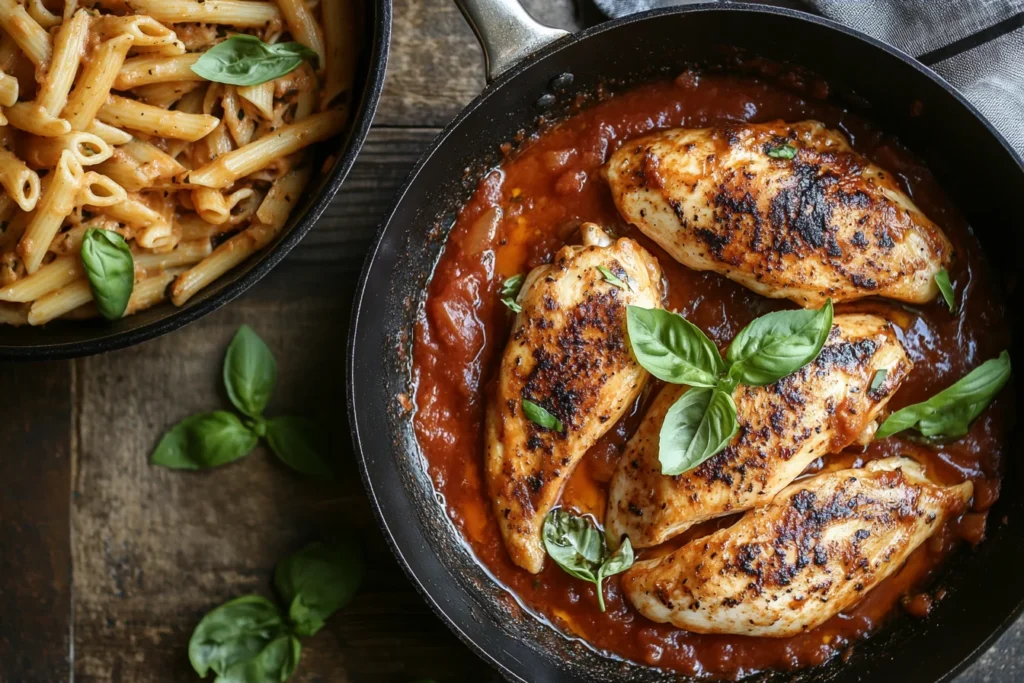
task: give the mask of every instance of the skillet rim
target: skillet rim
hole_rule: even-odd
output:
[[[1024,157],[1016,151],[986,117],[954,86],[909,54],[860,31],[816,14],[784,7],[730,1],[725,3],[707,1],[694,4],[659,8],[612,19],[557,39],[508,69],[491,82],[444,127],[408,173],[373,238],[373,244],[366,256],[354,294],[345,361],[347,414],[362,482],[371,504],[375,518],[389,548],[415,589],[441,621],[477,656],[499,672],[503,678],[520,683],[530,683],[475,641],[467,631],[449,615],[415,572],[391,529],[371,479],[360,430],[356,381],[358,370],[359,324],[368,292],[369,278],[380,255],[385,236],[410,189],[419,179],[420,173],[458,127],[493,96],[534,65],[570,46],[623,26],[655,19],[662,16],[716,12],[735,12],[782,16],[837,31],[896,58],[941,88],[970,113],[1009,155],[1023,174]],[[949,683],[988,649],[1024,612],[1024,598],[992,632],[935,683]],[[443,591],[446,605],[452,607],[458,595],[476,596],[447,580],[435,590]],[[434,555],[428,545],[408,553]],[[384,442],[389,450],[394,446],[390,432]],[[411,228],[411,224],[399,228],[403,236]],[[609,658],[607,654],[599,650],[600,657]],[[380,436],[374,435],[366,438],[380,440]]]
[[[211,313],[237,298],[272,271],[312,229],[340,190],[367,138],[383,91],[389,56],[392,30],[393,0],[368,0],[372,7],[372,16],[367,16],[367,24],[372,23],[372,43],[369,48],[365,84],[351,124],[342,135],[338,158],[330,172],[322,189],[314,195],[307,211],[295,220],[295,224],[273,245],[264,249],[247,269],[243,262],[239,267],[246,268],[236,279],[224,285],[219,291],[190,305],[171,308],[167,314],[151,322],[122,331],[109,333],[103,328],[86,338],[47,344],[7,345],[0,341],[0,361],[44,361],[72,359],[127,348],[179,329]]]

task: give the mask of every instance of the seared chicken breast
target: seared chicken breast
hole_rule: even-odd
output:
[[[891,323],[876,315],[849,314],[835,316],[832,331],[816,361],[767,387],[740,386],[733,392],[740,429],[727,448],[687,473],[674,476],[662,475],[659,459],[659,433],[666,414],[686,387],[667,385],[655,399],[619,461],[611,482],[605,524],[609,543],[616,547],[624,535],[638,548],[657,545],[697,523],[764,504],[801,474],[813,460],[848,446],[856,440],[870,441],[881,412],[913,366]],[[877,372],[884,369],[886,374],[871,388]]]
[[[693,269],[716,271],[766,297],[790,299],[804,307],[818,307],[829,297],[836,303],[875,295],[915,303],[931,302],[939,294],[933,276],[950,262],[952,246],[939,227],[926,217],[900,188],[895,177],[853,150],[843,134],[815,121],[753,124],[729,121],[713,128],[668,130],[629,141],[616,151],[604,170],[619,212],[681,263]]]
[[[689,543],[660,559],[637,562],[620,580],[626,596],[645,617],[695,632],[787,637],[812,629],[860,600],[870,590],[900,567],[912,551],[950,519],[966,511],[974,489],[970,482],[945,488],[931,483],[915,460],[896,457],[871,462],[863,469],[842,470],[805,479],[783,490],[769,505],[746,513],[735,525]]]
[[[557,501],[565,482],[584,453],[615,424],[638,395],[649,376],[632,355],[626,332],[626,306],[633,305],[651,308],[661,307],[661,270],[655,258],[631,239],[612,240],[594,224],[583,224],[583,246],[563,246],[552,264],[538,267],[528,275],[516,300],[521,306],[501,362],[495,393],[488,406],[486,425],[486,474],[488,487],[505,544],[514,562],[532,573],[541,571],[545,556],[540,533],[546,515]],[[523,408],[524,399],[537,404],[561,422],[562,430],[544,427],[530,420]],[[608,270],[619,282],[609,281],[598,267]]]

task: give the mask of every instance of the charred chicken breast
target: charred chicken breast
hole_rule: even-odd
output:
[[[626,307],[631,304],[653,309],[661,306],[661,270],[655,258],[631,239],[612,240],[594,224],[583,224],[583,246],[563,246],[552,264],[538,267],[528,275],[517,298],[520,310],[501,362],[495,393],[488,406],[486,425],[486,474],[488,487],[502,535],[513,562],[533,573],[541,571],[544,559],[541,531],[545,516],[557,501],[565,482],[584,453],[613,426],[637,397],[649,375],[632,356],[626,333]],[[550,428],[536,423],[524,410],[524,400],[540,407],[561,424]]]
[[[605,522],[609,543],[615,546],[627,535],[635,548],[657,545],[697,523],[765,504],[797,477],[814,459],[842,449],[857,440],[869,441],[877,427],[876,420],[913,366],[891,323],[876,315],[847,314],[835,316],[831,333],[817,359],[800,370],[766,387],[739,386],[733,393],[740,428],[727,448],[690,471],[674,476],[662,475],[659,459],[659,433],[666,414],[686,387],[667,385],[655,399],[619,461],[610,484],[608,509]]]
[[[769,505],[746,513],[735,525],[696,540],[659,559],[638,562],[622,576],[622,587],[628,598],[645,617],[695,632],[777,637],[792,636],[814,628],[853,604],[902,565],[912,551],[950,519],[966,511],[974,489],[970,482],[945,488],[931,483],[915,460],[897,457],[872,462],[862,469],[841,470],[805,479],[783,490]]]
[[[944,233],[915,206],[893,176],[851,149],[844,135],[815,121],[751,124],[732,121],[712,128],[667,130],[627,142],[612,157],[604,170],[619,212],[681,263],[693,269],[715,271],[769,298],[788,298],[806,307],[818,307],[829,297],[836,303],[876,295],[914,303],[932,301],[939,294],[933,276],[949,263],[953,250]]]

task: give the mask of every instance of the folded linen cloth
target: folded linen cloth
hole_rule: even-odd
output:
[[[908,53],[930,67],[963,93],[992,123],[1024,157],[1024,0],[802,0],[812,9],[827,17],[868,34]],[[611,18],[653,8],[693,3],[697,0],[594,0],[595,4]]]

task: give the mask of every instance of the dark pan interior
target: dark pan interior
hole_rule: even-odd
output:
[[[342,136],[321,146],[321,160],[331,153],[336,157],[329,171],[318,175],[280,234],[268,247],[203,290],[180,309],[168,302],[114,322],[98,319],[83,321],[56,321],[40,327],[22,327],[0,326],[0,359],[25,359],[40,360],[82,356],[126,347],[174,330],[209,313],[238,296],[269,272],[302,238],[313,226],[334,197],[351,167],[369,130],[383,86],[391,30],[391,0],[366,0],[361,37],[365,42],[360,58],[350,112],[350,123]]]
[[[687,63],[721,53],[721,45],[737,46],[767,58],[807,67],[830,82],[834,92],[862,116],[894,134],[925,159],[975,227],[992,264],[1011,287],[1015,256],[1020,254],[1015,231],[1024,225],[1024,172],[1014,154],[962,99],[905,56],[811,15],[762,7],[717,5],[657,11],[606,24],[558,42],[492,85],[443,133],[410,177],[365,267],[350,342],[349,408],[366,484],[392,548],[426,598],[460,637],[513,680],[598,682],[627,680],[640,682],[681,680],[676,676],[604,657],[532,618],[476,564],[448,517],[426,474],[408,414],[401,409],[398,394],[414,392],[409,365],[411,333],[427,281],[457,209],[485,171],[500,159],[498,144],[536,129],[538,114],[555,116],[574,94],[591,92],[602,82],[637,82],[660,74],[674,75]],[[756,681],[900,681],[930,683],[949,680],[1019,614],[1024,598],[1024,584],[1019,575],[1024,557],[1024,502],[1020,467],[1010,465],[999,504],[991,512],[988,539],[975,550],[958,552],[937,579],[950,593],[923,622],[902,617],[875,637],[854,647],[851,658],[798,674],[758,675]],[[556,76],[572,73],[572,85],[564,92],[552,91]],[[556,95],[552,109],[540,109],[537,102],[550,93]],[[1017,338],[1010,353],[1021,358]],[[1011,312],[1019,304],[1008,297]]]

